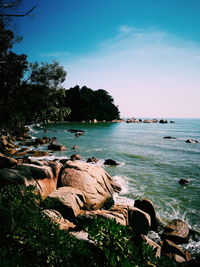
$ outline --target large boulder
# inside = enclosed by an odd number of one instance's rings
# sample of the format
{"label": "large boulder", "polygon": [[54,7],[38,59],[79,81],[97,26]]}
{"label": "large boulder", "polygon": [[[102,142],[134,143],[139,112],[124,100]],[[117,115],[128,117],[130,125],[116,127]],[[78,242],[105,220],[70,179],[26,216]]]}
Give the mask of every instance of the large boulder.
{"label": "large boulder", "polygon": [[52,209],[54,209],[60,212],[64,218],[71,220],[69,221],[74,221],[75,217],[79,214],[81,209],[84,207],[85,203],[85,199],[84,195],[82,191],[68,186],[69,187],[61,187],[49,194],[48,198],[44,201],[49,201]]}
{"label": "large boulder", "polygon": [[19,163],[18,162],[16,159],[9,157],[3,156],[3,155],[1,156],[0,154],[0,169],[5,168],[10,168],[15,166]]}
{"label": "large boulder", "polygon": [[168,224],[164,230],[163,234],[162,235],[163,239],[167,239],[175,243],[176,244],[180,244],[187,243],[190,235],[190,230],[186,222],[183,221],[179,219],[174,219],[176,220],[173,220]]}
{"label": "large boulder", "polygon": [[151,218],[151,225],[150,229],[156,231],[158,228],[158,221],[156,217],[155,209],[153,203],[148,199],[137,199],[139,200],[135,200],[134,206],[139,209],[149,214]]}
{"label": "large boulder", "polygon": [[129,225],[132,229],[134,233],[138,234],[142,234],[147,235],[149,230],[150,230],[151,223],[151,219],[150,215],[135,207],[129,207],[128,214]]}
{"label": "large boulder", "polygon": [[53,162],[46,162],[41,166],[33,164],[20,164],[15,167],[15,169],[4,169],[0,170],[0,187],[4,186],[3,185],[12,183],[23,184],[27,186],[30,185],[34,185],[36,188],[40,193],[43,198],[49,195],[52,191],[56,190],[58,177],[62,165],[61,163]]}
{"label": "large boulder", "polygon": [[161,253],[164,255],[166,255],[175,260],[178,262],[182,262],[189,261],[190,259],[190,254],[189,252],[185,252],[177,245],[171,241],[167,240],[165,240],[160,242],[161,248]]}
{"label": "large boulder", "polygon": [[91,164],[78,161],[68,161],[64,166],[61,176],[60,183],[61,186],[70,186],[81,190],[84,194],[86,201],[86,205],[87,209],[91,210],[95,210],[101,208],[107,204],[113,204],[113,193],[119,188],[114,181],[110,175],[102,168]]}

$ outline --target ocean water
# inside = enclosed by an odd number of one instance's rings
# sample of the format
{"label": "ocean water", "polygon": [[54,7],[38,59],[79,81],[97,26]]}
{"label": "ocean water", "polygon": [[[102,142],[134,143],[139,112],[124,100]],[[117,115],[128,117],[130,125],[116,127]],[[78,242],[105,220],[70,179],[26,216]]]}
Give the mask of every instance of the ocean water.
{"label": "ocean water", "polygon": [[[175,123],[162,124],[158,123],[99,123],[95,124],[79,123],[58,123],[32,127],[32,135],[35,137],[57,137],[59,142],[67,147],[67,151],[53,153],[50,158],[70,157],[71,154],[79,153],[85,161],[89,157],[95,157],[100,160],[97,164],[104,167],[108,173],[114,177],[122,185],[122,192],[116,198],[117,203],[127,203],[131,206],[137,198],[148,198],[155,204],[157,215],[166,220],[177,219],[181,219],[187,222],[192,229],[194,229],[200,233],[200,143],[191,144],[184,142],[188,139],[200,140],[200,119],[172,119]],[[191,239],[187,246],[191,251],[200,253],[200,236],[197,235],[195,239]],[[118,166],[103,166],[104,161],[110,157],[120,163]],[[74,134],[67,131],[69,129],[77,129],[84,130],[85,134],[77,138]],[[178,181],[182,178],[187,179],[190,183],[187,185],[180,185]],[[170,136],[178,138],[176,139],[164,139],[163,136]],[[71,148],[75,145],[80,147],[75,150]],[[42,149],[47,149],[46,145]]]}

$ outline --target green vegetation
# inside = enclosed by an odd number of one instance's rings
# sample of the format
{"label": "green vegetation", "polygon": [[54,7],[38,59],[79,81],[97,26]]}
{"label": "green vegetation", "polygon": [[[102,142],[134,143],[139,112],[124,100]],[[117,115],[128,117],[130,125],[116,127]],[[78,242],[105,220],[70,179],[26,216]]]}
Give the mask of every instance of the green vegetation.
{"label": "green vegetation", "polygon": [[5,28],[3,21],[0,15],[0,115],[0,130],[5,129],[8,131],[24,126],[22,125],[42,122],[68,120],[73,121],[91,120],[95,119],[100,120],[111,120],[119,118],[119,110],[114,104],[114,100],[105,90],[101,89],[95,91],[86,87],[79,88],[79,85],[67,90],[62,85],[65,80],[67,74],[63,67],[57,62],[47,63],[28,63],[26,54],[18,55],[11,51],[13,46],[16,41],[15,37],[12,31]]}
{"label": "green vegetation", "polygon": [[23,266],[95,266],[101,267],[105,266],[126,267],[130,266],[134,267],[155,266],[178,266],[170,260],[163,258],[160,259],[155,257],[155,252],[152,248],[145,244],[138,245],[134,243],[134,236],[131,230],[127,227],[121,226],[110,220],[100,219],[95,219],[84,224],[84,228],[89,232],[89,238],[93,243],[78,240],[71,236],[65,231],[60,230],[57,224],[54,223],[41,212],[41,199],[32,186],[26,187],[10,185],[1,189],[0,194],[0,261],[2,267]]}

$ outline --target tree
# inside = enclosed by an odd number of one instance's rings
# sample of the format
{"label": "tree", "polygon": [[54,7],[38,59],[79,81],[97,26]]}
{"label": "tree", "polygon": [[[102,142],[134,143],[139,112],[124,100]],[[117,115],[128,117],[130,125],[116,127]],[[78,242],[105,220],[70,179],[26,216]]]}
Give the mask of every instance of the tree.
{"label": "tree", "polygon": [[34,83],[32,84],[47,86],[51,88],[58,89],[58,86],[65,81],[65,80],[67,73],[64,69],[63,66],[59,66],[59,62],[53,61],[54,62],[50,64],[48,63],[40,63],[36,62],[34,63],[29,63],[29,67],[27,75],[25,82]]}
{"label": "tree", "polygon": [[4,24],[0,20],[0,48],[1,46],[0,55],[0,114],[1,112],[0,126],[3,127],[10,125],[11,129],[16,123],[16,117],[15,108],[19,103],[14,102],[15,96],[19,94],[21,80],[27,67],[26,55],[23,54],[19,55],[11,51],[14,41],[14,35],[11,30],[5,29]]}

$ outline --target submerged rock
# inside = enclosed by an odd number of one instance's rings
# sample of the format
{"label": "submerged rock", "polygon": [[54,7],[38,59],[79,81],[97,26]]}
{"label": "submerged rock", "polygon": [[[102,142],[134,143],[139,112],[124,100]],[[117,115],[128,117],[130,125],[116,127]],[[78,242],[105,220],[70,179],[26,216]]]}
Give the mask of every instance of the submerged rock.
{"label": "submerged rock", "polygon": [[113,166],[119,165],[119,163],[118,163],[114,160],[110,159],[106,159],[104,163],[104,165],[108,165]]}
{"label": "submerged rock", "polygon": [[184,185],[189,184],[189,181],[185,179],[180,179],[179,182],[179,184]]}
{"label": "submerged rock", "polygon": [[199,141],[197,141],[199,140],[189,139],[184,142],[189,143],[199,143]]}

